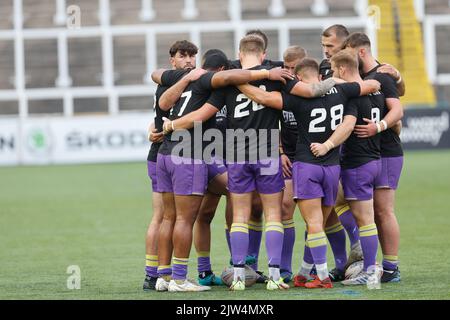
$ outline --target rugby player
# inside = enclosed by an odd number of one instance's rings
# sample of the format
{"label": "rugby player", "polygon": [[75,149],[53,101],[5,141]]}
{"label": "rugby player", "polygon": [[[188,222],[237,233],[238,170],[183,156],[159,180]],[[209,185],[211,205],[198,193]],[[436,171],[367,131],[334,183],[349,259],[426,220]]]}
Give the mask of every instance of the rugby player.
{"label": "rugby player", "polygon": [[366,120],[367,123],[356,126],[355,130],[359,137],[366,138],[381,133],[381,173],[375,182],[374,204],[375,210],[375,221],[379,231],[379,238],[383,254],[383,271],[382,282],[399,282],[401,278],[398,266],[398,256],[400,237],[400,231],[395,212],[395,192],[397,188],[403,165],[403,152],[399,134],[399,121],[403,116],[403,109],[399,98],[398,85],[393,78],[377,71],[382,67],[372,55],[370,39],[363,33],[353,33],[346,41],[345,46],[354,52],[358,57],[362,66],[363,75],[364,79],[375,79],[381,82],[381,91],[385,99],[386,107],[385,112],[381,114],[382,120],[378,123]]}
{"label": "rugby player", "polygon": [[[148,227],[146,235],[146,262],[145,273],[146,275],[143,286],[143,290],[154,290],[158,276],[158,266],[159,262],[158,255],[158,245],[159,229],[162,221],[163,213],[163,206],[162,195],[158,189],[156,173],[156,166],[157,154],[163,140],[162,126],[163,122],[162,117],[167,117],[169,113],[159,108],[159,99],[162,94],[168,88],[158,85],[154,97],[154,108],[155,114],[154,123],[150,126],[149,139],[152,143],[147,159],[148,175],[152,182],[152,202],[153,214],[152,219]],[[169,48],[170,59],[170,63],[173,69],[189,69],[195,67],[195,58],[198,50],[195,45],[187,41],[177,41]]]}
{"label": "rugby player", "polygon": [[[298,134],[296,119],[291,111],[283,110],[280,122],[280,156],[285,184],[285,188],[283,193],[282,212],[282,222],[284,230],[283,247],[281,256],[280,273],[285,283],[289,283],[292,277],[292,263],[293,249],[296,235],[293,217],[295,209],[295,203],[293,200],[292,177],[292,163],[294,162],[296,143]],[[284,64],[284,68],[288,70],[301,81],[308,83],[307,79],[302,79],[308,76],[300,71],[296,76],[295,71],[296,67],[302,59],[306,57],[306,50],[299,46],[291,46],[285,50],[283,56]]]}

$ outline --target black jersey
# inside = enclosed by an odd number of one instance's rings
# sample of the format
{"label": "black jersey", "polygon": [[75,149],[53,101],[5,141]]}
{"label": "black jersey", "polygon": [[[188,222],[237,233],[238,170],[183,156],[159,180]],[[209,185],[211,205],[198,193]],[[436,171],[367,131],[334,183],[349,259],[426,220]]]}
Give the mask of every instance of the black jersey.
{"label": "black jersey", "polygon": [[[160,109],[159,104],[159,99],[161,95],[170,87],[158,85],[154,97],[154,103],[153,107],[155,114],[154,121],[155,127],[158,133],[162,131],[163,122],[162,117],[168,117],[170,111],[164,111]],[[147,160],[149,161],[156,162],[157,158],[157,154],[162,143],[163,142],[157,143],[152,143],[148,154]]]}
{"label": "black jersey", "polygon": [[297,121],[298,135],[295,159],[297,161],[321,165],[339,165],[339,148],[335,148],[322,157],[315,157],[310,150],[311,143],[324,143],[333,133],[337,127],[342,121],[344,116],[348,114],[346,106],[349,100],[360,95],[360,87],[358,83],[345,83],[343,84],[338,84],[323,96],[318,98],[307,99],[288,94],[283,93],[283,106],[288,111],[292,111]]}
{"label": "black jersey", "polygon": [[319,72],[322,78],[322,81],[332,77],[333,75],[333,73],[331,69],[331,64],[328,59],[325,59],[320,63],[319,68]]}
{"label": "black jersey", "polygon": [[[374,160],[380,159],[380,144],[381,138],[378,134],[372,137],[366,138],[360,138],[353,132],[342,146],[341,155],[341,166],[345,169],[350,169],[358,167]],[[355,116],[357,119],[356,125],[362,125],[366,124],[364,118],[378,121],[385,108],[385,103],[378,98],[382,96],[381,92],[377,92],[368,96],[364,96],[351,99],[346,107],[349,114]]]}
{"label": "black jersey", "polygon": [[[184,90],[180,98],[172,108],[169,115],[169,120],[175,120],[202,107],[205,102],[207,101],[213,88],[212,87],[211,80],[215,72],[208,72],[200,77],[199,79],[190,83]],[[185,146],[191,148],[190,155],[184,154],[183,150],[179,153],[175,154],[178,156],[201,159],[203,155],[202,150],[206,145],[203,139],[203,135],[204,131],[214,126],[215,120],[213,117],[202,124],[202,131],[198,132],[200,135],[194,136],[195,127],[188,130],[191,144]],[[164,142],[160,148],[159,152],[166,155],[170,154],[175,146],[180,143],[183,139],[178,136],[172,137],[175,133],[172,133],[165,136]],[[178,81],[178,70],[165,71],[162,78],[162,84],[170,86]],[[188,141],[184,141],[186,144]]]}
{"label": "black jersey", "polygon": [[[394,157],[403,155],[403,151],[401,141],[399,136],[395,132],[391,127],[381,133],[381,157]],[[378,73],[377,70],[382,64],[378,64],[378,65],[367,73],[363,75],[363,79],[375,79],[381,83],[381,90],[384,99],[390,98],[394,98],[399,99],[398,91],[394,79],[387,74],[383,73]],[[381,115],[381,120],[386,115],[389,110],[386,107],[384,111]]]}
{"label": "black jersey", "polygon": [[225,106],[217,112],[215,119],[215,127],[220,130],[223,136],[224,138],[226,134],[226,129],[228,128],[227,121],[227,109],[226,104]]}
{"label": "black jersey", "polygon": [[[279,131],[280,111],[258,104],[251,100],[234,86],[230,86],[214,91],[208,102],[219,110],[227,105],[227,118],[228,128],[235,130],[236,135],[238,135],[237,129],[242,129],[244,133],[250,135],[245,138],[245,143],[240,143],[236,138],[231,146],[234,148],[234,159],[226,159],[231,162],[239,160],[245,156],[245,161],[253,160],[255,155],[257,159],[262,159],[260,152],[265,148],[267,157],[263,156],[265,158],[275,156],[271,153],[272,147],[278,154],[279,139],[272,141],[271,136],[274,130]],[[249,83],[267,91],[280,91],[285,90],[290,91],[297,82],[293,80],[288,82],[286,86],[279,82],[265,79]],[[248,70],[259,70],[266,69],[266,67],[259,65]]]}
{"label": "black jersey", "polygon": [[288,158],[292,161],[294,160],[297,140],[298,134],[297,121],[294,115],[291,111],[283,110],[282,113],[282,117],[280,122],[281,124],[281,142],[284,152]]}
{"label": "black jersey", "polygon": [[[265,59],[262,63],[261,65],[269,69],[280,67],[284,67],[284,62],[282,61],[277,61]],[[230,65],[232,69],[242,69],[242,66],[240,60],[233,60],[235,61],[230,61]]]}

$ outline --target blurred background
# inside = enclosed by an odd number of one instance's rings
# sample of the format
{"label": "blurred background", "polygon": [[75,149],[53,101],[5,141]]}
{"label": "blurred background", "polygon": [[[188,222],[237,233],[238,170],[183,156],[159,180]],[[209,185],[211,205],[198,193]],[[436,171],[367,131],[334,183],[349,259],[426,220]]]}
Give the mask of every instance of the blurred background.
{"label": "blurred background", "polygon": [[153,117],[152,105],[155,87],[149,78],[150,71],[162,67],[169,67],[168,49],[175,40],[187,39],[199,46],[198,63],[202,53],[211,48],[220,48],[231,58],[236,58],[237,44],[247,30],[259,28],[269,36],[268,58],[281,60],[283,51],[290,45],[299,45],[307,49],[309,55],[319,60],[323,58],[320,37],[322,30],[333,24],[344,24],[351,31],[366,31],[370,37],[379,61],[390,63],[400,70],[406,83],[407,93],[402,101],[407,111],[402,136],[406,149],[449,148],[450,54],[450,1],[444,0],[227,0],[0,0],[0,129],[0,165],[70,163],[144,160],[149,146],[145,132]]}

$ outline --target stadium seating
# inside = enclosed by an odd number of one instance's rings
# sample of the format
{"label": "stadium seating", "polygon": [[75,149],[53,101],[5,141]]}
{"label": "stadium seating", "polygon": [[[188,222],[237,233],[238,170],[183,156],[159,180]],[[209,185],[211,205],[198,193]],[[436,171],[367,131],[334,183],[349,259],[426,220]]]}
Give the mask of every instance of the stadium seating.
{"label": "stadium seating", "polygon": [[[54,38],[38,39],[25,39],[24,46],[25,75],[24,80],[26,89],[45,88],[57,88],[66,81],[73,87],[102,87],[103,81],[102,37],[79,38],[69,38],[67,42],[69,79],[58,79],[58,41]],[[96,26],[100,25],[99,7],[102,2],[109,2],[111,25],[118,26],[152,25],[164,23],[183,23],[187,21],[231,21],[229,6],[234,1],[204,0],[192,1],[198,11],[194,19],[185,15],[185,0],[153,0],[151,9],[155,14],[153,20],[145,19],[143,12],[143,0],[98,0],[65,0],[65,6],[76,4],[82,9],[81,21],[83,27]],[[269,0],[243,0],[235,2],[241,5],[241,16],[244,21],[263,19],[267,21],[306,18],[328,19],[329,23],[333,23],[333,17],[358,17],[357,3],[353,0],[302,1],[290,0],[277,1]],[[401,62],[416,65],[417,71],[404,71],[409,90],[413,93],[419,88],[427,88],[425,63],[421,46],[421,31],[419,23],[404,18],[413,15],[412,6],[413,0],[397,2],[408,3],[408,7],[400,6],[399,13],[402,23],[400,30],[401,47],[407,48],[408,55],[397,57],[395,36],[385,28],[380,29],[378,47],[381,58],[401,68]],[[112,83],[117,86],[148,86],[148,74],[144,34],[113,37],[113,66]],[[57,19],[57,0],[23,1],[23,29],[47,29],[63,27]],[[15,90],[15,45],[13,40],[0,38],[0,97],[2,90]],[[289,29],[290,43],[298,43],[305,47],[311,56],[321,59],[320,35],[321,29]],[[202,49],[217,47],[221,48],[231,57],[235,57],[235,41],[233,32],[225,30],[216,32],[200,33]],[[185,30],[180,29],[180,33],[160,33],[156,35],[156,66],[161,67],[168,67],[168,47],[177,39],[191,37]],[[438,73],[450,73],[447,61],[450,51],[450,46],[447,40],[450,26],[437,26],[436,31],[436,52]],[[74,114],[88,112],[108,112],[108,98],[104,95],[96,97],[74,98]],[[122,96],[118,98],[118,107],[120,111],[137,110],[148,110],[152,100],[152,87],[147,95],[142,94]],[[63,113],[63,99],[59,97],[40,100],[30,100],[28,108],[29,114],[53,113],[59,114]],[[3,18],[0,22],[0,31],[14,30],[14,0],[3,0],[1,10]],[[448,0],[425,1],[425,14],[450,13]],[[267,29],[270,43],[268,54],[273,59],[279,58],[279,36],[277,30]],[[17,98],[7,99],[3,97],[0,101],[0,114],[19,114]],[[450,86],[436,86],[438,99],[442,102],[450,99]],[[431,88],[422,96],[426,99],[419,103],[432,104],[435,100]],[[382,14],[382,24],[386,26],[395,22],[392,15]],[[375,1],[383,11],[389,10],[391,1]],[[416,97],[408,95],[404,101],[408,103],[418,102]],[[326,10],[313,6],[319,2],[326,5]],[[282,6],[283,11],[274,9],[274,5]],[[417,79],[423,79],[424,83],[417,81],[416,86],[412,84]],[[413,49],[407,46],[412,43],[416,44]],[[363,30],[351,27],[351,31]]]}

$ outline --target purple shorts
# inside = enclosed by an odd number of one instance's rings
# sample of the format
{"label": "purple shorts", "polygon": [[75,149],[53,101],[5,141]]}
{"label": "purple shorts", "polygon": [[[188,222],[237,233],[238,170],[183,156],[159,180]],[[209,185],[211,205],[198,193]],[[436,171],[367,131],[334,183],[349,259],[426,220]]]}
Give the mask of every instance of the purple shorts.
{"label": "purple shorts", "polygon": [[322,204],[326,206],[331,206],[335,205],[338,191],[340,172],[340,165],[325,166],[307,163],[297,161],[293,163],[293,191],[294,199],[298,200],[323,198]]}
{"label": "purple shorts", "polygon": [[148,175],[151,180],[152,184],[152,191],[155,192],[159,192],[157,186],[156,164],[156,162],[151,161],[147,161]]}
{"label": "purple shorts", "polygon": [[285,188],[281,166],[281,162],[278,158],[274,160],[258,160],[256,164],[246,163],[227,163],[228,173],[228,188],[231,193],[241,194],[256,191],[262,194],[272,194],[280,192]]}
{"label": "purple shorts", "polygon": [[189,159],[167,155],[158,154],[157,163],[157,171],[158,191],[174,193],[176,195],[204,195],[207,185],[208,170],[206,164],[202,161]]}
{"label": "purple shorts", "polygon": [[375,186],[375,182],[379,176],[381,172],[381,167],[382,165],[381,160],[374,160],[367,163],[356,168],[350,169],[343,169],[341,175],[343,188],[344,192],[344,196],[346,200],[357,200],[362,201],[369,200],[373,198],[373,193]]}
{"label": "purple shorts", "polygon": [[227,172],[227,168],[224,163],[214,162],[210,164],[207,164],[208,174],[208,183],[210,183],[215,177]]}
{"label": "purple shorts", "polygon": [[399,181],[403,165],[403,156],[396,157],[382,157],[381,160],[382,163],[381,168],[381,173],[377,178],[375,182],[375,188],[380,189],[391,189],[396,190],[398,186]]}

